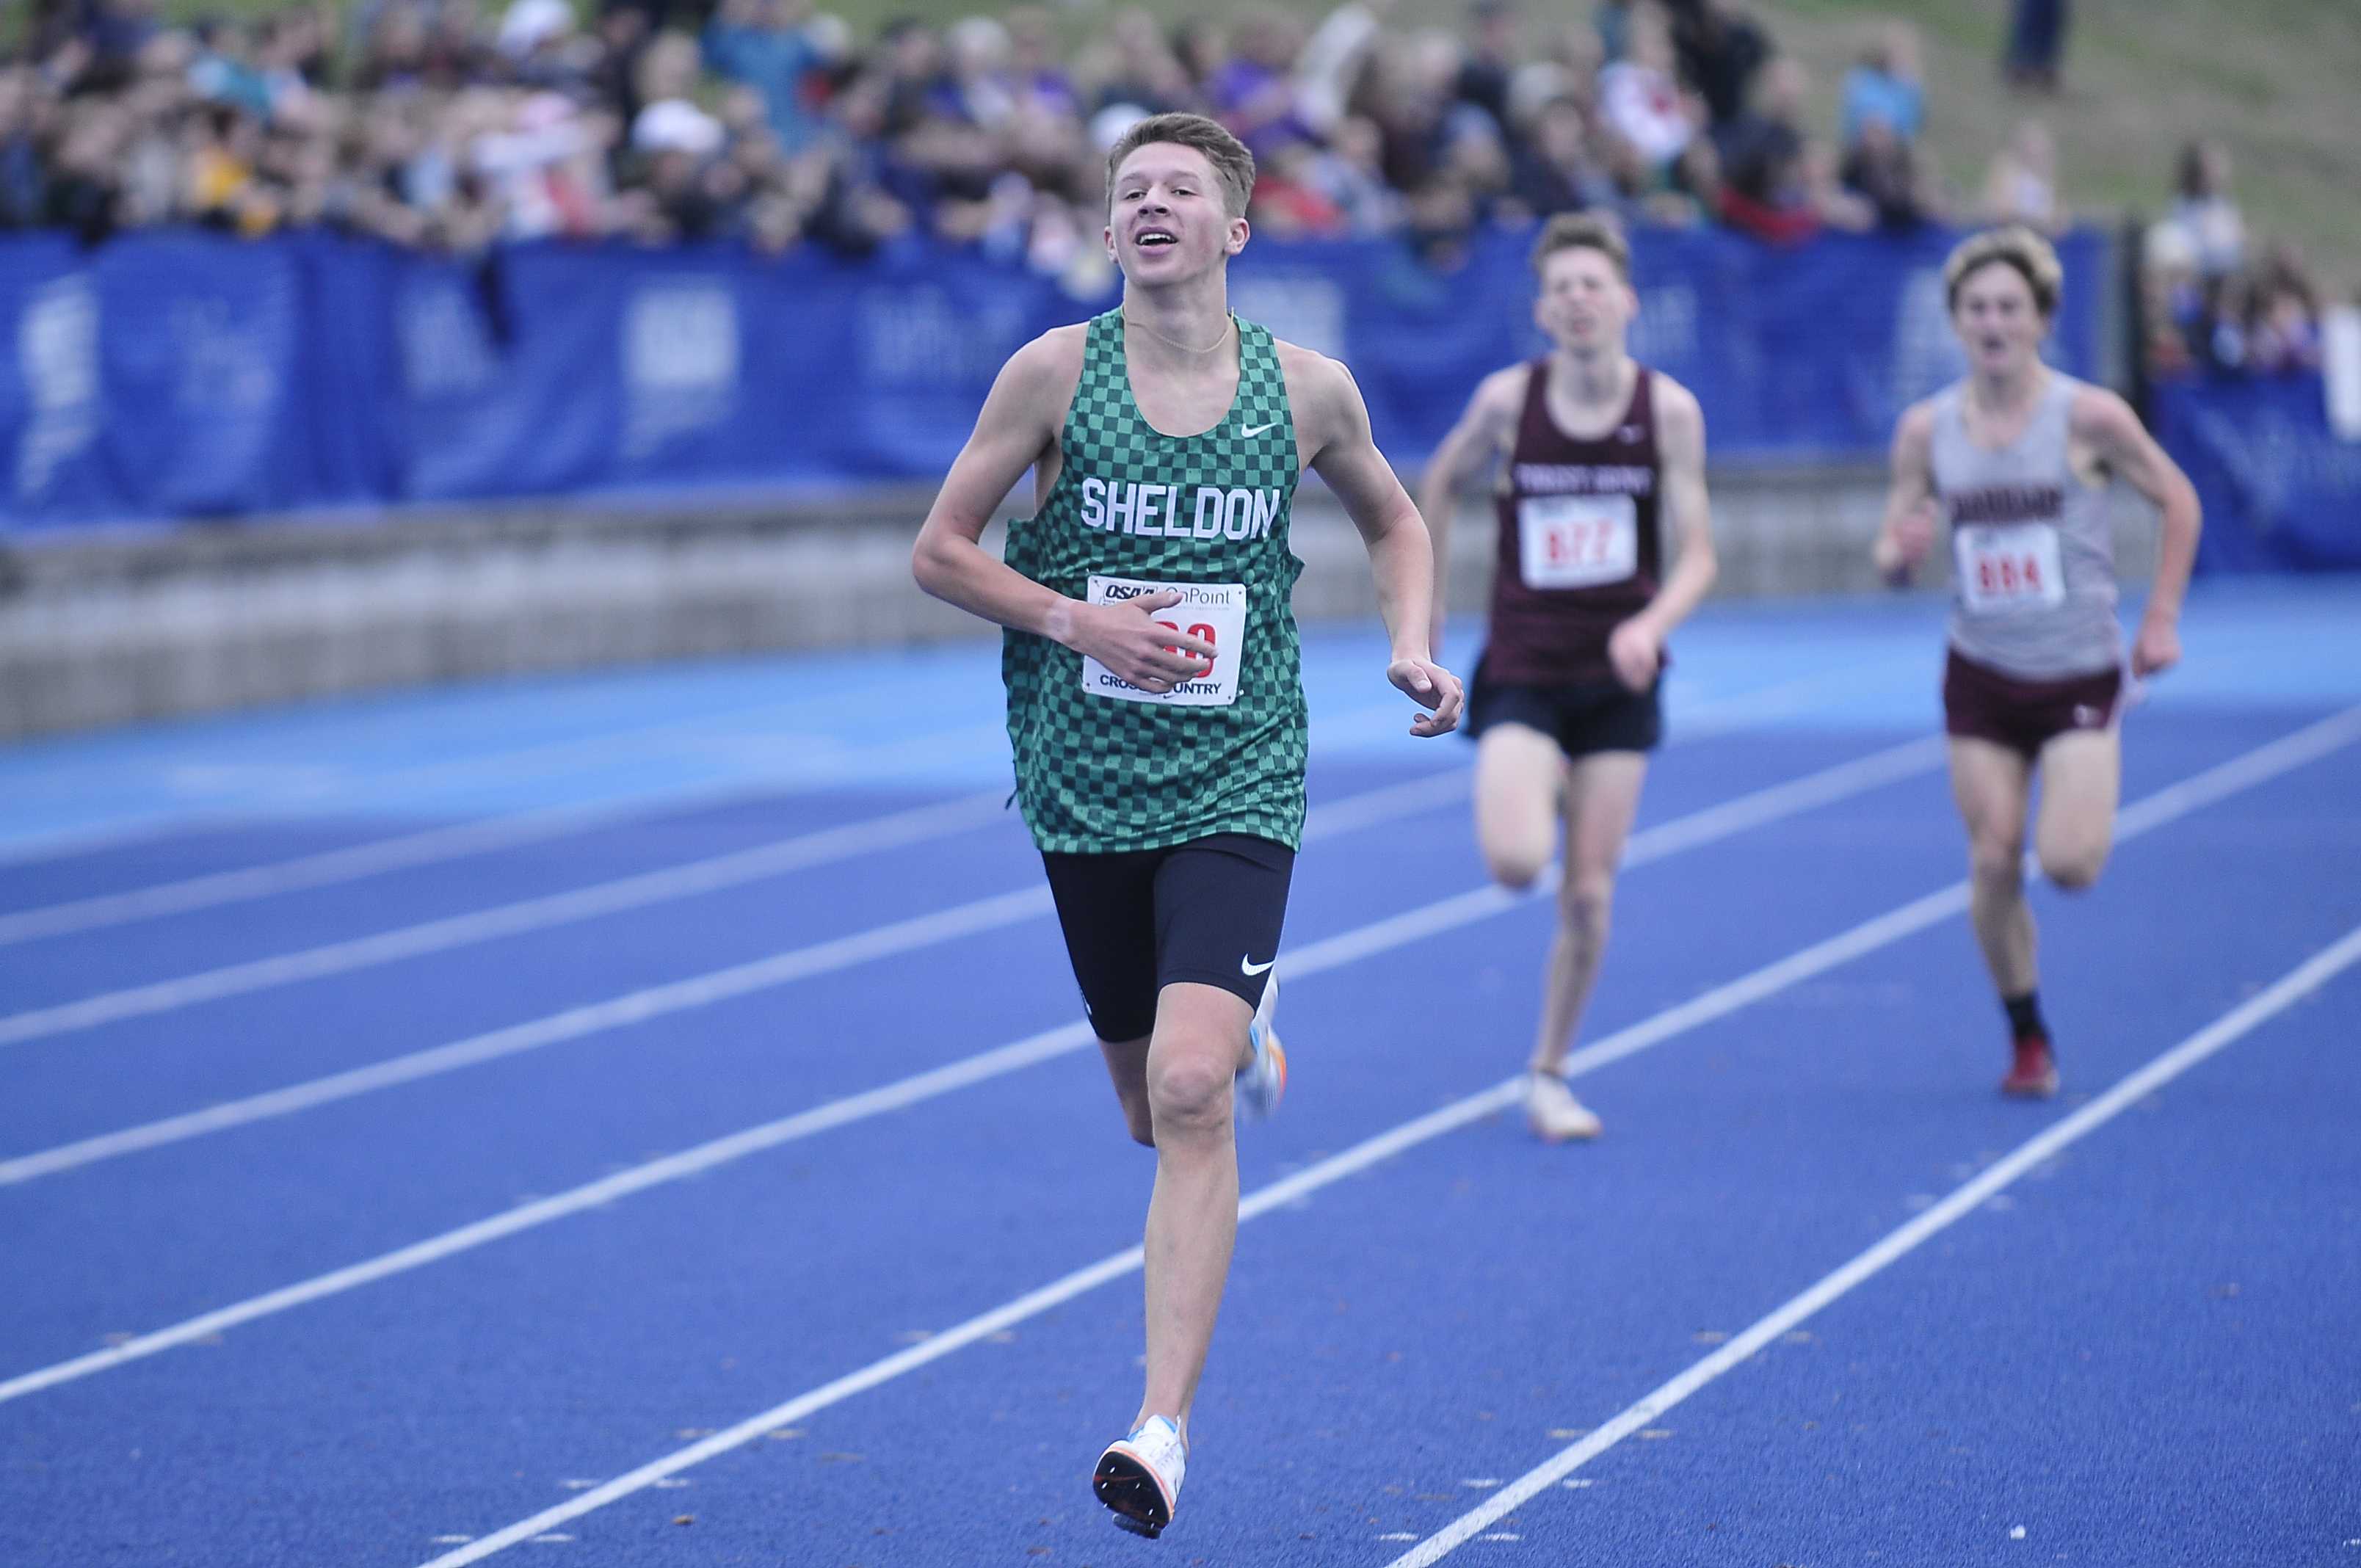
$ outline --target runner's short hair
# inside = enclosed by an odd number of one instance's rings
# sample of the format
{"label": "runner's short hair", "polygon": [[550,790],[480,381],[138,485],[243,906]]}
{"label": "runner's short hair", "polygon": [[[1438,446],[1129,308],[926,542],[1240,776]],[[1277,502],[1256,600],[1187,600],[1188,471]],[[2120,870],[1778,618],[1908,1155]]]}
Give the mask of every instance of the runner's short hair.
{"label": "runner's short hair", "polygon": [[2039,234],[2022,225],[2010,225],[1972,236],[1955,247],[1944,265],[1943,275],[1948,309],[1956,311],[1960,291],[1970,275],[1994,262],[2009,266],[2025,278],[2042,318],[2053,316],[2062,294],[2062,269],[2052,245]]}
{"label": "runner's short hair", "polygon": [[1224,126],[1211,118],[1191,113],[1168,113],[1149,116],[1137,122],[1111,147],[1106,165],[1107,194],[1111,209],[1116,176],[1124,161],[1140,148],[1154,144],[1173,144],[1197,150],[1209,160],[1222,187],[1225,212],[1233,218],[1245,216],[1256,181],[1256,164],[1252,152]]}
{"label": "runner's short hair", "polygon": [[1630,247],[1620,225],[1610,217],[1599,214],[1569,212],[1557,214],[1547,220],[1532,247],[1530,261],[1536,277],[1541,275],[1549,258],[1566,249],[1586,248],[1597,251],[1609,259],[1625,283],[1631,282]]}

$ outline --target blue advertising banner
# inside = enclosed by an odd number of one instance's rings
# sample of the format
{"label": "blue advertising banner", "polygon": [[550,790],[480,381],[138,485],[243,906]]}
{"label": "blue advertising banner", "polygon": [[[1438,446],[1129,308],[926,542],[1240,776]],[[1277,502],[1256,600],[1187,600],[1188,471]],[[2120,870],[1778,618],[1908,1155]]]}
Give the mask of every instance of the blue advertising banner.
{"label": "blue advertising banner", "polygon": [[[98,521],[217,518],[293,509],[721,486],[737,488],[935,478],[955,455],[1000,365],[1029,336],[1109,307],[1114,297],[1075,298],[1052,280],[964,253],[916,247],[855,265],[805,252],[771,259],[732,248],[524,246],[458,261],[313,233],[249,243],[207,234],[145,234],[85,253],[60,236],[0,242],[0,511],[14,532]],[[1642,232],[1634,254],[1642,307],[1632,346],[1699,395],[1716,459],[1796,460],[1881,455],[1899,411],[1960,371],[1938,279],[1951,235],[1830,237],[1777,251],[1727,232]],[[1235,307],[1288,338],[1346,360],[1367,395],[1380,446],[1411,467],[1442,439],[1483,374],[1544,348],[1532,323],[1525,234],[1485,235],[1455,270],[1435,271],[1392,242],[1257,244],[1233,268]],[[2078,234],[2061,247],[2070,281],[2051,353],[2064,368],[2099,377],[2108,241]]]}
{"label": "blue advertising banner", "polygon": [[2156,436],[2190,476],[2205,512],[2197,561],[2200,571],[2225,573],[2361,569],[2361,442],[2340,441],[2329,428],[2323,383],[2318,374],[2279,378],[2222,378],[2158,385],[2152,394]]}

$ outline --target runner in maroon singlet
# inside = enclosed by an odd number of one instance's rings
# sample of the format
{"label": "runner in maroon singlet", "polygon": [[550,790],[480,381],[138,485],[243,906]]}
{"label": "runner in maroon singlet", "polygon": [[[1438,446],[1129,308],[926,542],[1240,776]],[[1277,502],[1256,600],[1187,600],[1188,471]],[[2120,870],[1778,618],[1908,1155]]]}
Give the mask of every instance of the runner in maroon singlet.
{"label": "runner in maroon singlet", "polygon": [[1665,637],[1708,591],[1716,571],[1704,471],[1705,429],[1697,400],[1675,381],[1631,359],[1625,339],[1638,305],[1620,231],[1597,217],[1565,214],[1546,225],[1532,252],[1539,286],[1534,319],[1554,345],[1548,357],[1488,376],[1432,461],[1419,499],[1436,545],[1434,640],[1441,642],[1455,491],[1476,476],[1495,468],[1499,541],[1488,644],[1470,689],[1467,730],[1478,740],[1475,812],[1479,843],[1492,876],[1512,889],[1530,885],[1550,863],[1563,817],[1565,864],[1526,1103],[1534,1132],[1549,1141],[1596,1136],[1600,1124],[1567,1088],[1562,1070],[1607,942],[1614,878],[1662,724],[1659,690]]}

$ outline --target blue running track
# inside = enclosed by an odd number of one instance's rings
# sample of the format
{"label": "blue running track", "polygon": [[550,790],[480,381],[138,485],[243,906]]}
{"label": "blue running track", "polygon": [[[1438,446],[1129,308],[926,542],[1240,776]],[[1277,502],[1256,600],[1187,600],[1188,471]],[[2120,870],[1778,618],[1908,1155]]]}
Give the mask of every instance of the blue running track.
{"label": "blue running track", "polygon": [[1240,1138],[1246,1212],[1178,1523],[1155,1544],[1118,1534],[1088,1493],[1089,1464],[1134,1409],[1142,1328],[1135,1246],[1154,1162],[1128,1142],[1091,1047],[1007,778],[989,645],[666,668],[441,690],[14,746],[0,771],[0,1565],[80,1568],[1084,1564],[2361,1564],[2361,585],[2202,586],[2188,609],[2187,658],[2127,719],[2123,841],[2093,894],[2034,895],[2067,1092],[2047,1106],[2003,1102],[2004,1030],[1960,908],[1964,852],[1934,735],[1941,612],[1929,599],[1714,606],[1680,637],[1669,711],[1581,1060],[1608,1135],[1577,1149],[1533,1144],[1502,1091],[1530,1043],[1550,903],[1486,893],[1468,821],[1465,744],[1413,741],[1368,628],[1310,631],[1313,814],[1281,959],[1294,1085],[1282,1115]]}

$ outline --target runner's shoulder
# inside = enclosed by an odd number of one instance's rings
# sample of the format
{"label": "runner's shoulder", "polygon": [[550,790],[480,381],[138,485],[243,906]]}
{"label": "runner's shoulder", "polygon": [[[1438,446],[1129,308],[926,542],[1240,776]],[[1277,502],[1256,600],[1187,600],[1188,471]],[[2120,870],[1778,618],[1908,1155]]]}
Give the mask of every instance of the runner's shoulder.
{"label": "runner's shoulder", "polygon": [[1469,414],[1495,422],[1521,417],[1534,369],[1529,363],[1520,362],[1498,369],[1485,376],[1470,398]]}
{"label": "runner's shoulder", "polygon": [[1696,395],[1681,382],[1668,374],[1650,367],[1649,381],[1653,413],[1658,429],[1685,436],[1701,436],[1704,423],[1703,410]]}
{"label": "runner's shoulder", "polygon": [[2075,438],[2087,441],[2121,441],[2133,438],[2145,430],[2136,412],[2125,400],[2111,389],[2088,383],[2077,383],[2069,408],[2070,433]]}
{"label": "runner's shoulder", "polygon": [[1340,359],[1272,335],[1271,344],[1288,387],[1290,400],[1332,397],[1356,386],[1349,370]]}
{"label": "runner's shoulder", "polygon": [[1924,455],[1929,450],[1938,405],[1946,393],[1939,392],[1910,404],[1896,422],[1894,442],[1894,450]]}
{"label": "runner's shoulder", "polygon": [[1003,366],[995,390],[1055,421],[1061,421],[1081,379],[1088,334],[1088,323],[1053,328],[1020,346]]}
{"label": "runner's shoulder", "polygon": [[1316,450],[1330,433],[1367,426],[1366,406],[1349,368],[1339,359],[1274,336],[1271,342],[1284,381],[1290,409],[1299,437],[1308,450]]}

